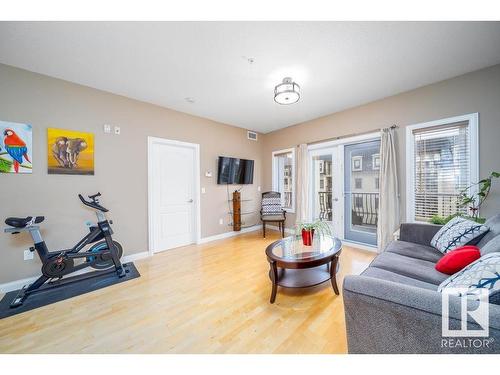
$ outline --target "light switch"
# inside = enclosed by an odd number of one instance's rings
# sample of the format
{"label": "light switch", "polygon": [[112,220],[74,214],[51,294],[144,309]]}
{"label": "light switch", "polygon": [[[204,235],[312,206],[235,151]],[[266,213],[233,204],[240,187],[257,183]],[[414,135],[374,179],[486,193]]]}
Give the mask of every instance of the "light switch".
{"label": "light switch", "polygon": [[108,124],[104,124],[103,126],[103,130],[105,134],[110,134],[111,132],[111,125]]}
{"label": "light switch", "polygon": [[219,221],[219,224],[222,225],[223,225],[223,221],[222,217]]}
{"label": "light switch", "polygon": [[261,186],[258,186],[258,190],[260,193],[261,189]]}
{"label": "light switch", "polygon": [[201,189],[201,193],[204,194],[206,193],[206,191],[205,187],[202,187]]}

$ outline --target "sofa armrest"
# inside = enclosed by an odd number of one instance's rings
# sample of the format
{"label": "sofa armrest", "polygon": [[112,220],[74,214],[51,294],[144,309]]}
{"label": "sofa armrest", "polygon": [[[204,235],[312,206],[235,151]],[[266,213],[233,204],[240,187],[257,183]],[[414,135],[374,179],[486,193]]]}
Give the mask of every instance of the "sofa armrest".
{"label": "sofa armrest", "polygon": [[400,240],[403,241],[429,246],[431,241],[433,237],[439,230],[443,226],[434,224],[412,223],[403,223],[400,227]]}
{"label": "sofa armrest", "polygon": [[[439,292],[397,283],[365,276],[351,276],[345,276],[343,287],[343,293],[349,353],[494,353],[500,351],[500,305],[489,304],[490,312],[490,338],[493,338],[488,347],[450,347],[448,338],[442,337],[442,318],[441,314],[442,296]],[[449,314],[451,327],[459,327],[461,320],[461,299],[450,295],[450,305]],[[469,320],[469,327],[479,328],[475,322]]]}

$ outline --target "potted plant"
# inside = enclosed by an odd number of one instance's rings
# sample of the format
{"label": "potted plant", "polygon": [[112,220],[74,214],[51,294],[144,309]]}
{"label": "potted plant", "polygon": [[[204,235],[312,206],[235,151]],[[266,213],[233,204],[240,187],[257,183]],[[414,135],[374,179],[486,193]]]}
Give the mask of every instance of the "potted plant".
{"label": "potted plant", "polygon": [[327,235],[331,236],[332,234],[330,225],[324,221],[319,220],[314,222],[301,222],[296,225],[296,235],[298,238],[299,232],[302,237],[303,243],[306,246],[311,246],[313,241],[314,233],[318,233],[321,235]]}
{"label": "potted plant", "polygon": [[[459,198],[458,207],[467,209],[467,214],[458,213],[444,217],[437,215],[435,215],[428,221],[434,224],[444,225],[445,224],[456,216],[462,216],[480,223],[484,223],[486,219],[479,216],[479,210],[485,201],[489,194],[491,189],[493,178],[500,178],[500,172],[491,172],[487,178],[483,179],[478,182],[473,184],[460,192]],[[475,193],[470,195],[467,194],[472,188]]]}
{"label": "potted plant", "polygon": [[[490,192],[492,184],[492,179],[500,177],[500,172],[491,172],[487,178],[481,180],[477,183],[473,184],[461,192],[459,206],[462,207],[467,208],[469,213],[468,217],[480,223],[484,223],[486,219],[479,216],[479,210],[482,205],[488,196]],[[471,195],[467,195],[468,191],[477,185],[477,193]]]}

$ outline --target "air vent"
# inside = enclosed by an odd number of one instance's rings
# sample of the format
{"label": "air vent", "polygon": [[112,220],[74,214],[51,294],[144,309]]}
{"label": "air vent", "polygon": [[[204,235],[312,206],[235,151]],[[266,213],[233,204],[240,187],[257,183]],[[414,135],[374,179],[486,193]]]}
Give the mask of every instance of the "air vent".
{"label": "air vent", "polygon": [[255,132],[251,131],[247,131],[247,138],[250,140],[257,141],[258,139],[258,134]]}

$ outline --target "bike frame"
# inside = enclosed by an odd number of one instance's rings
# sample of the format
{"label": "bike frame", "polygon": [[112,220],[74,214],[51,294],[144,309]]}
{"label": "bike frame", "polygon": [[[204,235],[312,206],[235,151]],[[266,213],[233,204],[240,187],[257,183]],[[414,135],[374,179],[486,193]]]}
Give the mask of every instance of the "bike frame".
{"label": "bike frame", "polygon": [[[116,248],[112,238],[113,231],[109,222],[104,214],[107,210],[98,204],[95,200],[95,196],[91,196],[94,200],[94,205],[84,200],[80,194],[80,198],[87,206],[94,207],[97,218],[97,225],[90,226],[90,232],[79,241],[76,245],[69,249],[58,251],[50,251],[42,237],[39,225],[32,225],[22,228],[13,227],[4,229],[6,233],[10,233],[29,232],[34,242],[34,247],[29,250],[36,250],[43,265],[54,260],[52,258],[75,259],[92,257],[93,260],[87,261],[77,265],[72,265],[71,269],[57,277],[60,279],[67,275],[88,267],[90,267],[99,261],[98,253],[101,256],[108,253],[111,257],[118,277],[124,277],[126,273],[117,254]],[[42,266],[42,275],[31,284],[22,288],[16,297],[12,302],[10,308],[20,306],[30,293],[37,291],[44,283],[55,278],[44,275]],[[84,247],[103,239],[104,239],[107,245],[107,249],[99,250],[97,254],[96,252],[80,252]],[[67,280],[75,279],[76,276]]]}
{"label": "bike frame", "polygon": [[[29,232],[34,242],[34,247],[43,263],[47,260],[55,256],[64,256],[68,258],[74,259],[94,256],[95,254],[91,252],[80,252],[85,246],[98,241],[104,238],[108,246],[108,251],[114,247],[112,236],[113,232],[109,222],[104,213],[96,210],[97,220],[97,225],[92,227],[89,233],[85,236],[73,247],[67,250],[55,251],[49,251],[47,246],[41,235],[39,225],[34,225],[23,228],[8,228],[4,231],[14,233],[19,232]],[[72,272],[85,267],[90,266],[91,262],[90,262],[76,266]]]}

